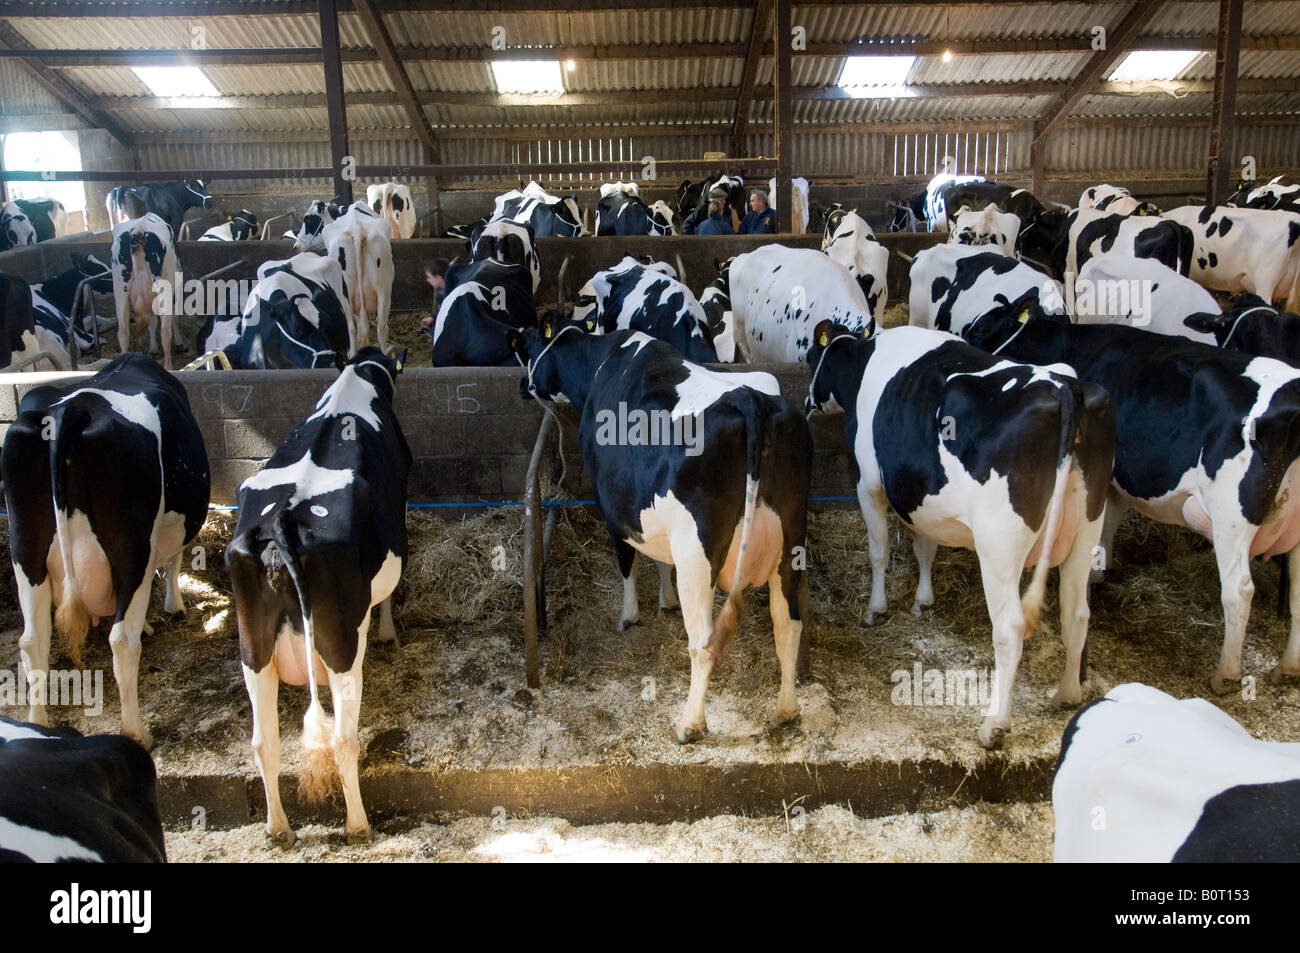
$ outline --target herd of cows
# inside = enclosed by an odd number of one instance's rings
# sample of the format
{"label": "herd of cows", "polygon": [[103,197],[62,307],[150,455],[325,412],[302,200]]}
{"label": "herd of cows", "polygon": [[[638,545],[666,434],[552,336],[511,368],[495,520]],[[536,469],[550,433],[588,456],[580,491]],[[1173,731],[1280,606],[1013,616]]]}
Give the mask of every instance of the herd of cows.
{"label": "herd of cows", "polygon": [[[530,186],[498,197],[489,218],[462,231],[469,255],[446,270],[446,293],[430,328],[435,366],[520,366],[524,395],[580,412],[579,444],[624,585],[619,629],[637,621],[636,555],[660,564],[661,606],[680,605],[690,653],[690,691],[672,734],[684,744],[705,734],[707,684],[739,626],[745,588],[767,586],[780,678],[774,721],[797,719],[796,678],[809,608],[804,551],[812,460],[811,413],[842,411],[873,570],[868,623],[885,610],[891,510],[912,533],[919,571],[912,612],[934,604],[931,570],[939,545],[974,549],[992,626],[996,689],[976,739],[992,749],[1009,729],[1017,665],[1043,610],[1048,570],[1058,567],[1064,664],[1055,702],[1080,705],[1092,583],[1111,565],[1111,540],[1125,510],[1211,539],[1220,577],[1225,637],[1210,687],[1222,694],[1243,678],[1241,652],[1253,595],[1252,558],[1280,556],[1289,575],[1290,636],[1270,677],[1275,684],[1300,674],[1300,337],[1300,187],[1283,178],[1233,196],[1240,204],[1162,210],[1112,185],[1087,189],[1070,210],[1001,183],[941,176],[900,209],[950,238],[910,262],[909,327],[883,328],[890,252],[855,209],[824,209],[822,250],[767,244],[725,261],[698,299],[668,263],[627,257],[590,277],[574,302],[538,315],[539,237],[584,234],[577,203]],[[316,201],[294,235],[296,256],[263,264],[246,307],[201,329],[198,349],[241,368],[338,367],[340,374],[261,470],[239,487],[239,522],[226,553],[271,838],[286,845],[295,839],[279,797],[278,684],[308,685],[300,789],[309,795],[340,779],[349,838],[370,836],[358,778],[362,670],[372,610],[380,606],[379,640],[393,638],[391,597],[407,561],[406,480],[412,457],[391,404],[404,358],[388,349],[393,242],[415,231],[409,190],[390,183],[348,207]],[[25,300],[70,322],[69,291],[83,280],[112,282],[122,353],[87,380],[35,388],[24,397],[0,456],[29,681],[48,670],[52,630],[67,638],[74,662],[90,625],[107,619],[124,734],[149,747],[136,679],[154,573],[166,572],[165,612],[183,612],[179,558],[206,518],[210,482],[204,443],[170,361],[171,329],[162,315],[163,367],[128,348],[131,317],[140,335],[154,310],[148,293],[176,256],[174,236],[186,209],[213,203],[202,181],[110,193],[114,245],[108,266],[88,258],[38,286],[3,278],[7,339]],[[1295,859],[1300,837],[1300,759],[1295,746],[1259,743],[1207,703],[1178,703],[1145,686],[1121,686],[1075,715],[1066,731],[1055,787],[1058,859]],[[159,824],[138,822],[140,788],[153,765],[135,759],[105,800],[101,832],[141,827],[137,844],[72,828],[0,790],[0,848],[36,858],[145,858],[162,849]],[[641,202],[635,184],[605,185],[596,210],[601,234],[664,234],[699,211],[711,190],[744,193],[742,181],[725,177],[682,186],[678,209]],[[0,720],[0,762],[41,766],[53,750],[45,707],[34,693],[27,726]],[[1130,754],[1169,767],[1158,796],[1113,767],[1113,732],[1147,740]],[[783,399],[776,377],[743,364],[804,362],[810,383],[803,408]],[[1230,768],[1179,784],[1205,722]],[[612,412],[639,411],[654,432],[639,441],[610,435]],[[1134,836],[1088,837],[1095,804],[1131,823]],[[256,219],[244,211],[203,237],[235,241],[256,231]],[[70,746],[99,779],[119,747]],[[329,683],[333,716],[320,705],[320,681]]]}

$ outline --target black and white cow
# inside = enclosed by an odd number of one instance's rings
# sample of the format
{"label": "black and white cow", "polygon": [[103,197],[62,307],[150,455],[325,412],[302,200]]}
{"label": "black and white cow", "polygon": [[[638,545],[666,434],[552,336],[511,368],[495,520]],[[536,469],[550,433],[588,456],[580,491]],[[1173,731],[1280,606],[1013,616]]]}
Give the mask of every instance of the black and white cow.
{"label": "black and white cow", "polygon": [[[988,356],[948,334],[912,326],[885,330],[869,338],[828,321],[818,326],[808,358],[811,375],[809,408],[846,410],[846,437],[859,468],[857,493],[868,530],[873,585],[868,620],[887,609],[885,573],[889,560],[888,510],[892,508],[912,531],[920,573],[912,612],[934,603],[931,569],[939,545],[973,548],[978,556],[992,630],[996,668],[995,697],[976,736],[983,747],[995,747],[1010,726],[1011,696],[1024,639],[1034,632],[1043,604],[1048,569],[1061,565],[1061,629],[1067,659],[1054,701],[1072,706],[1082,700],[1080,669],[1089,616],[1087,588],[1093,550],[1101,536],[1106,495],[1115,449],[1113,411],[1102,388],[1077,381],[1067,366],[1034,367]],[[1022,598],[1021,571],[1033,567],[1031,583]]]}
{"label": "black and white cow", "polygon": [[950,214],[949,243],[973,246],[990,246],[996,248],[1009,257],[1019,259],[1018,241],[1021,230],[1021,222],[1018,216],[1000,210],[992,205],[976,212],[963,204]]}
{"label": "black and white cow", "polygon": [[[776,379],[769,374],[716,371],[685,360],[673,347],[636,330],[598,336],[543,318],[540,329],[512,335],[514,346],[527,365],[529,389],[540,399],[566,398],[581,414],[579,437],[586,468],[625,583],[620,629],[638,617],[634,569],[637,552],[677,569],[677,590],[691,654],[691,690],[673,736],[682,744],[706,733],[705,699],[709,678],[735,634],[743,608],[743,591],[750,586],[770,585],[770,604],[781,674],[775,720],[789,721],[799,717],[794,679],[805,615],[803,568],[794,555],[805,544],[807,496],[811,477],[812,440],[805,418],[781,398]],[[720,587],[729,593],[715,620],[714,593]]]}
{"label": "black and white cow", "polygon": [[222,349],[233,369],[253,369],[342,367],[353,350],[353,326],[348,298],[344,290],[342,268],[335,259],[304,252],[289,260],[263,263],[241,314],[217,320],[211,318],[197,337],[199,353]]}
{"label": "black and white cow", "polygon": [[550,195],[536,181],[530,181],[523,190],[512,190],[496,197],[491,219],[503,218],[532,226],[535,237],[580,237],[585,231],[574,196],[561,197]]}
{"label": "black and white cow", "polygon": [[1127,216],[1159,216],[1163,214],[1161,209],[1152,203],[1136,200],[1128,189],[1107,184],[1087,188],[1081,195],[1077,208],[1094,210]]}
{"label": "black and white cow", "polygon": [[1141,214],[1128,215],[1092,209],[1076,209],[1067,217],[1067,235],[1065,247],[1058,249],[1055,265],[1062,275],[1076,275],[1091,257],[1107,254],[1124,254],[1132,257],[1153,259],[1185,276],[1193,266],[1193,237],[1190,229],[1176,220]]}
{"label": "black and white cow", "polygon": [[1300,315],[1278,311],[1258,296],[1250,293],[1240,293],[1233,298],[1229,307],[1221,312],[1213,309],[1204,309],[1205,313],[1191,314],[1184,318],[1184,323],[1191,331],[1211,336],[1211,343],[1224,348],[1258,356],[1271,357],[1300,368]]}
{"label": "black and white cow", "polygon": [[1271,301],[1284,300],[1286,310],[1300,313],[1300,214],[1276,210],[1244,209],[1225,206],[1183,206],[1166,213],[1166,218],[1181,223],[1191,230],[1196,245],[1189,276],[1207,287],[1226,292],[1249,291]]}
{"label": "black and white cow", "polygon": [[[277,698],[280,682],[310,686],[310,700],[303,724],[299,790],[315,799],[327,792],[337,771],[346,801],[346,832],[351,840],[369,839],[370,831],[358,784],[359,724],[363,664],[373,606],[381,605],[378,640],[394,641],[391,600],[407,555],[406,487],[412,456],[392,408],[396,377],[402,369],[402,358],[389,358],[371,346],[358,351],[318,402],[316,411],[294,429],[259,472],[242,483],[238,492],[239,520],[225,555],[236,608],[243,673],[253,710],[253,754],[263,780],[268,806],[266,832],[276,842],[288,847],[295,840],[279,796],[280,750]],[[332,722],[321,707],[317,683],[328,680],[333,710]],[[282,585],[273,577],[286,573]]]}
{"label": "black and white cow", "polygon": [[433,341],[432,366],[509,366],[515,364],[514,354],[509,345],[508,332],[511,328],[536,327],[537,320],[529,273],[522,265],[503,265],[495,261],[451,264],[445,275],[446,291],[436,316],[427,329]]}
{"label": "black and white cow", "polygon": [[654,338],[672,345],[690,361],[698,363],[716,363],[719,359],[704,310],[688,287],[662,271],[646,267],[630,256],[625,256],[618,264],[595,274],[590,283],[595,305],[593,312],[583,316],[587,330],[600,334],[607,334],[629,329],[642,331]]}
{"label": "black and white cow", "polygon": [[150,755],[136,742],[113,734],[83,737],[72,728],[51,729],[0,717],[0,862],[67,863],[121,863],[166,862],[164,836],[158,807],[156,771]]}
{"label": "black and white cow", "polygon": [[173,235],[179,235],[182,222],[187,211],[192,208],[212,208],[213,198],[202,179],[185,179],[174,183],[141,185],[115,188],[108,193],[106,200],[109,222],[112,227],[123,222],[140,218],[152,213],[164,220],[172,230]]}
{"label": "black and white cow", "polygon": [[[151,318],[157,312],[160,318],[164,366],[171,370],[171,346],[173,331],[172,298],[168,286],[176,281],[180,270],[172,230],[164,220],[155,214],[149,213],[143,217],[114,225],[112,233],[111,260],[113,287],[118,325],[119,350],[124,353],[128,351],[133,318],[137,336],[149,332],[153,344]],[[162,282],[163,302],[156,308],[159,293],[155,288],[155,282]]]}
{"label": "black and white cow", "polygon": [[[186,545],[198,535],[207,514],[211,479],[204,444],[185,391],[177,379],[146,356],[128,352],[117,357],[95,375],[64,387],[38,386],[23,397],[17,419],[6,433],[0,462],[11,531],[11,553],[24,626],[19,645],[30,686],[48,670],[51,622],[64,638],[74,664],[81,665],[81,648],[90,625],[105,617],[112,620],[109,638],[121,703],[122,732],[149,747],[152,739],[140,718],[137,675],[154,571],[166,568],[164,611],[175,614],[185,610],[178,579]],[[29,721],[48,725],[43,696],[32,696]]]}
{"label": "black and white cow", "polygon": [[24,211],[14,201],[0,206],[0,252],[37,243],[37,235],[35,227]]}
{"label": "black and white cow", "polygon": [[303,217],[299,230],[296,235],[286,232],[285,237],[294,237],[294,252],[309,251],[325,255],[326,247],[323,232],[325,226],[340,217],[348,211],[348,207],[335,200],[314,200],[310,204]]}
{"label": "black and white cow", "polygon": [[958,175],[947,173],[939,173],[928,182],[925,190],[924,215],[930,231],[948,230],[948,192],[952,187],[975,183],[981,183],[987,180],[983,177],[978,175]]}
{"label": "black and white cow", "polygon": [[59,200],[51,198],[43,199],[15,199],[14,202],[30,221],[36,233],[37,242],[48,241],[67,234],[68,224],[68,215],[65,207]]}
{"label": "black and white cow", "polygon": [[1300,862],[1300,744],[1259,740],[1218,707],[1200,698],[1180,700],[1144,684],[1119,685],[1075,714],[1063,733],[1052,793],[1055,822],[1054,861],[1061,862],[1152,863],[1223,863]]}
{"label": "black and white cow", "polygon": [[[818,250],[769,244],[735,257],[725,264],[715,284],[723,293],[733,316],[736,347],[747,362],[803,362],[812,341],[812,331],[821,320],[831,320],[859,331],[874,329],[875,322],[861,287],[843,266]],[[715,305],[706,305],[705,297],[717,300],[708,290],[701,300],[711,327],[718,327]]]}
{"label": "black and white cow", "polygon": [[609,186],[603,186],[601,196],[596,206],[597,224],[597,235],[672,235],[674,231],[671,209],[662,201],[649,205],[637,195],[618,190],[603,192]]}
{"label": "black and white cow", "polygon": [[507,219],[496,219],[473,226],[468,238],[470,261],[494,261],[507,265],[517,265],[527,267],[532,277],[532,287],[535,295],[540,283],[540,258],[536,250],[531,224],[514,222]]}
{"label": "black and white cow", "polygon": [[227,222],[207,229],[198,240],[203,241],[246,241],[256,238],[259,224],[257,216],[247,210],[241,210],[238,214],[228,217]]}
{"label": "black and white cow", "polygon": [[0,368],[7,368],[14,362],[36,354],[41,350],[36,332],[37,328],[33,313],[31,291],[25,280],[16,275],[7,275],[0,271]]}
{"label": "black and white cow", "polygon": [[716,190],[725,192],[726,208],[743,216],[746,210],[746,192],[743,178],[739,176],[730,176],[720,173],[701,183],[696,204],[691,208],[681,212],[682,219],[681,234],[695,234],[695,228],[708,217],[710,194]]}
{"label": "black and white cow", "polygon": [[[1276,177],[1265,184],[1252,187],[1241,197],[1242,201],[1235,203],[1249,208],[1278,210],[1300,213],[1300,184],[1285,175]],[[1233,198],[1227,204],[1234,204]]]}
{"label": "black and white cow", "polygon": [[1071,310],[1078,324],[1121,323],[1162,334],[1177,335],[1206,344],[1215,344],[1213,336],[1196,330],[1184,322],[1188,316],[1203,313],[1218,313],[1219,307],[1215,297],[1202,286],[1155,260],[1116,253],[1092,258],[1083,266],[1076,282]]}
{"label": "black and white cow", "polygon": [[998,251],[990,251],[978,246],[942,244],[920,251],[915,257],[910,270],[909,325],[959,334],[982,314],[1005,302],[1030,298],[1037,300],[1048,313],[1067,314],[1064,294],[1060,284],[1027,265]]}
{"label": "black and white cow", "polygon": [[400,183],[390,182],[367,186],[366,195],[367,205],[380,217],[390,224],[390,239],[407,239],[415,235],[416,219],[409,186]]}
{"label": "black and white cow", "polygon": [[[109,268],[92,255],[87,256],[71,253],[72,266],[59,274],[31,286],[33,311],[36,322],[66,343],[74,309],[77,289],[83,281],[88,281],[91,288],[98,294],[109,294],[113,292],[112,276]],[[93,339],[85,328],[83,323],[71,328],[79,345],[83,349],[93,346]],[[89,320],[99,320],[92,315]]]}
{"label": "black and white cow", "polygon": [[[1300,478],[1300,370],[1276,360],[1237,353],[1176,337],[1118,325],[1071,325],[1064,319],[1044,315],[1035,305],[1013,303],[982,316],[964,335],[972,343],[1014,359],[1035,363],[1065,362],[1083,379],[1104,387],[1113,399],[1117,422],[1117,453],[1102,544],[1105,563],[1111,564],[1114,530],[1128,507],[1155,521],[1194,530],[1212,541],[1220,577],[1226,631],[1221,656],[1210,685],[1219,694],[1242,676],[1241,653],[1254,588],[1249,565],[1254,556],[1288,554],[1292,580],[1300,578],[1300,498],[1295,491]],[[1287,646],[1271,678],[1300,674],[1300,586],[1291,585],[1292,626]]]}
{"label": "black and white cow", "polygon": [[857,214],[856,210],[847,210],[837,203],[826,214],[821,250],[839,264],[857,281],[867,302],[870,313],[878,324],[882,322],[888,301],[887,270],[889,251],[876,238],[869,224]]}
{"label": "black and white cow", "polygon": [[375,315],[378,346],[385,352],[389,347],[388,337],[394,268],[389,223],[373,213],[365,203],[356,202],[341,216],[325,225],[322,232],[328,256],[337,260],[342,267],[344,284],[350,296],[350,310],[355,332],[350,336],[355,348],[365,347],[370,339],[369,316]]}
{"label": "black and white cow", "polygon": [[964,206],[973,211],[980,211],[995,205],[1001,211],[1015,215],[1025,228],[1047,209],[1044,203],[1027,190],[992,181],[977,180],[947,186],[943,191],[944,208],[951,210],[958,209]]}

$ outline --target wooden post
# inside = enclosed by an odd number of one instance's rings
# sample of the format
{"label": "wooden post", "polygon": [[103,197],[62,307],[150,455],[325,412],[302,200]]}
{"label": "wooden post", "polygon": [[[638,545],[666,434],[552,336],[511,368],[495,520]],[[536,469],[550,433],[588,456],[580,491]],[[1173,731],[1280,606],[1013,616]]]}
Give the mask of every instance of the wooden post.
{"label": "wooden post", "polygon": [[1045,182],[1045,174],[1043,150],[1043,140],[1036,139],[1031,142],[1030,155],[1032,174],[1032,185],[1031,190],[1032,194],[1042,200],[1044,196]]}
{"label": "wooden post", "polygon": [[1220,13],[1207,167],[1207,204],[1211,206],[1222,204],[1229,194],[1229,169],[1233,163],[1231,153],[1234,143],[1235,124],[1234,120],[1242,21],[1242,0],[1220,0]]}
{"label": "wooden post", "polygon": [[318,8],[323,56],[326,93],[326,103],[329,123],[331,156],[335,194],[348,206],[353,202],[352,179],[343,177],[345,157],[351,156],[349,145],[340,52],[336,0],[318,0]]}
{"label": "wooden post", "polygon": [[523,583],[525,664],[527,685],[531,688],[540,688],[540,672],[538,642],[544,595],[542,588],[545,552],[541,511],[540,474],[542,459],[554,428],[555,417],[547,412],[543,418],[529,463],[524,492],[524,552]]}
{"label": "wooden post", "polygon": [[792,186],[791,182],[793,153],[793,106],[791,64],[791,41],[792,37],[791,0],[775,0],[773,22],[775,133],[775,149],[777,162],[775,206],[777,210],[777,233],[787,234],[793,231]]}

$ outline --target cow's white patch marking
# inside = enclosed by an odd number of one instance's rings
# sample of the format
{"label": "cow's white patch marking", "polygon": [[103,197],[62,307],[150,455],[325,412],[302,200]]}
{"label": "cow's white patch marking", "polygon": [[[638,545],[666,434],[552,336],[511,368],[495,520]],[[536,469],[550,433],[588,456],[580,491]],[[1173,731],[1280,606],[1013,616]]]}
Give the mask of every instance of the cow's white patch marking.
{"label": "cow's white patch marking", "polygon": [[373,385],[358,374],[354,365],[345,368],[333,385],[324,393],[317,403],[315,412],[306,419],[310,421],[320,418],[353,415],[359,417],[377,431],[380,427],[379,417],[370,407],[377,398],[377,392]]}
{"label": "cow's white patch marking", "polygon": [[763,372],[732,373],[715,371],[699,365],[687,363],[688,377],[676,386],[678,401],[670,411],[670,418],[675,419],[688,415],[697,415],[716,402],[727,392],[745,386],[772,396],[780,396],[779,385],[773,375]]}
{"label": "cow's white patch marking", "polygon": [[352,483],[355,475],[352,470],[336,470],[320,467],[312,460],[309,451],[300,460],[290,466],[263,470],[245,480],[240,488],[255,489],[270,489],[291,484],[297,487],[287,503],[291,507],[304,500],[343,489]]}
{"label": "cow's white patch marking", "polygon": [[261,511],[260,515],[264,516],[274,509],[277,504],[275,502],[271,502],[266,505]]}
{"label": "cow's white patch marking", "polygon": [[102,862],[103,858],[74,840],[21,825],[0,816],[0,842],[6,849],[15,851],[28,857],[38,863],[52,863],[62,861]]}
{"label": "cow's white patch marking", "polygon": [[161,434],[161,425],[157,410],[143,394],[126,394],[95,388],[81,388],[56,402],[54,406],[59,406],[82,394],[94,394],[103,398],[118,415],[147,430],[157,437]]}

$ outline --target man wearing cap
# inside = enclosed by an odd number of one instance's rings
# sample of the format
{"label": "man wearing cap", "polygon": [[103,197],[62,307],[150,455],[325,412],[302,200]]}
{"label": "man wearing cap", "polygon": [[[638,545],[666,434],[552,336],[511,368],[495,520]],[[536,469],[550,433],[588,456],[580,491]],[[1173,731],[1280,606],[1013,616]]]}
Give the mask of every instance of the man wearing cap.
{"label": "man wearing cap", "polygon": [[766,193],[760,189],[753,189],[750,194],[749,202],[750,210],[745,216],[739,230],[739,234],[772,234],[776,232],[776,212],[768,206]]}
{"label": "man wearing cap", "polygon": [[726,189],[715,189],[710,192],[707,218],[696,226],[695,235],[730,235],[735,233],[732,220],[733,215],[727,207]]}

